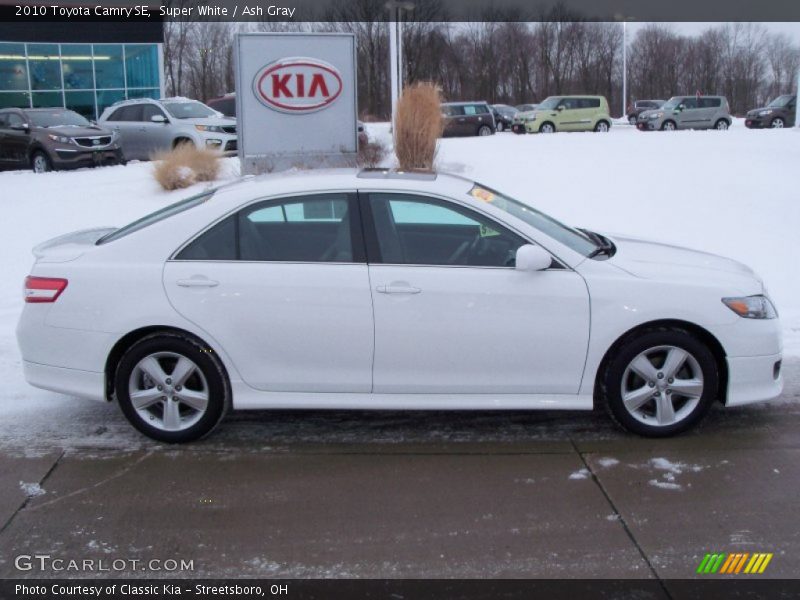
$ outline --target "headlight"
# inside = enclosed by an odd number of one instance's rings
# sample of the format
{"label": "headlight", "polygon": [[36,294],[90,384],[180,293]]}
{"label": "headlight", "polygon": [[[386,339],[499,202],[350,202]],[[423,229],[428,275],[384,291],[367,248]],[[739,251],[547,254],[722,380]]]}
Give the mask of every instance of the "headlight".
{"label": "headlight", "polygon": [[758,112],[759,116],[766,116],[772,114],[773,111],[771,110],[763,110]]}
{"label": "headlight", "polygon": [[773,319],[778,317],[777,312],[771,301],[765,295],[756,295],[745,297],[736,297],[722,298],[722,302],[735,313],[744,318],[757,319]]}
{"label": "headlight", "polygon": [[72,141],[69,137],[50,134],[48,134],[48,137],[52,140],[56,142],[64,144],[68,144]]}
{"label": "headlight", "polygon": [[203,132],[224,133],[223,127],[219,126],[194,125],[197,130]]}
{"label": "headlight", "polygon": [[663,115],[663,113],[654,113],[649,116],[649,119],[657,119],[662,117]]}

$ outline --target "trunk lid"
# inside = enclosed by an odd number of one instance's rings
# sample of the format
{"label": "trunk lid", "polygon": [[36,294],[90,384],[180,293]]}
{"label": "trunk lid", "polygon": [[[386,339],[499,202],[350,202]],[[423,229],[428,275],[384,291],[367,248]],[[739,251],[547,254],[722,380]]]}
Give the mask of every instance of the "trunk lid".
{"label": "trunk lid", "polygon": [[48,240],[35,246],[32,251],[37,263],[55,263],[68,262],[76,259],[95,246],[96,243],[100,238],[118,229],[114,227],[101,227],[72,232]]}

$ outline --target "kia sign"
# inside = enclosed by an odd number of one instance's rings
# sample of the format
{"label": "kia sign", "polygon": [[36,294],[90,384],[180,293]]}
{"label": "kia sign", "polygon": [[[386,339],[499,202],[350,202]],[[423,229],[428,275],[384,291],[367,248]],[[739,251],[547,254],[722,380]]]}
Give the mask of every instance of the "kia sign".
{"label": "kia sign", "polygon": [[351,34],[325,33],[304,34],[294,33],[246,33],[236,35],[236,105],[238,124],[238,148],[243,173],[269,172],[295,168],[355,166],[357,152],[356,59],[355,37]]}
{"label": "kia sign", "polygon": [[266,66],[254,78],[254,94],[266,106],[276,110],[293,114],[309,113],[329,107],[340,95],[343,87],[340,72],[332,65],[306,57],[300,57],[281,60]]}

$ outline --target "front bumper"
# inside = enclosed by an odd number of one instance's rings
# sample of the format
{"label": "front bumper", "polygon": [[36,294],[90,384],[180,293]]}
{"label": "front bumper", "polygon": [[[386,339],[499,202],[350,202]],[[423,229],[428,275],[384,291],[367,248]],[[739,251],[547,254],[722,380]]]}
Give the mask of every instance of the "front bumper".
{"label": "front bumper", "polygon": [[525,127],[523,123],[513,123],[511,127],[511,129],[514,133],[519,134],[523,134],[527,133]]}
{"label": "front bumper", "polygon": [[96,149],[79,149],[73,148],[57,147],[49,152],[50,158],[55,169],[71,169],[87,167],[113,165],[125,163],[121,149],[118,147],[114,148]]}
{"label": "front bumper", "polygon": [[771,119],[773,117],[748,117],[745,121],[745,125],[747,128],[754,129],[766,128],[770,127]]}
{"label": "front bumper", "polygon": [[637,121],[636,126],[638,130],[643,131],[652,131],[659,130],[662,123],[661,119],[655,119],[651,120],[650,119],[646,120],[641,120]]}
{"label": "front bumper", "polygon": [[237,136],[223,133],[209,132],[202,137],[204,147],[206,148],[220,151],[225,156],[235,156],[238,152],[238,140]]}
{"label": "front bumper", "polygon": [[765,356],[747,357],[731,357],[727,359],[729,375],[726,406],[737,406],[771,400],[779,396],[783,392],[782,354],[774,354]]}

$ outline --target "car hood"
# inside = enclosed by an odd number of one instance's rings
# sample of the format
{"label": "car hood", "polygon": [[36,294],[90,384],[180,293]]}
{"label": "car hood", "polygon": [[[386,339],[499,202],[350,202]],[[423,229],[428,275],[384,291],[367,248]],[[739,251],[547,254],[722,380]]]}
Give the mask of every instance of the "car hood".
{"label": "car hood", "polygon": [[649,241],[637,238],[610,234],[606,236],[618,247],[615,255],[609,260],[612,264],[637,277],[648,279],[681,280],[689,280],[708,285],[718,284],[732,291],[737,290],[744,294],[759,293],[763,292],[763,282],[750,267],[731,259],[709,253],[669,244]]}
{"label": "car hood", "polygon": [[109,130],[98,127],[85,127],[63,126],[58,126],[56,127],[52,127],[42,128],[41,131],[50,134],[71,137],[86,137],[108,135],[112,135]]}
{"label": "car hood", "polygon": [[174,119],[178,123],[184,123],[196,125],[236,127],[236,119],[221,117],[205,117],[203,118],[192,118]]}
{"label": "car hood", "polygon": [[642,118],[646,118],[648,117],[652,114],[656,114],[660,112],[665,112],[663,108],[654,109],[650,108],[652,109],[647,109],[643,110],[639,113],[639,117]]}

